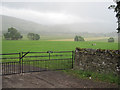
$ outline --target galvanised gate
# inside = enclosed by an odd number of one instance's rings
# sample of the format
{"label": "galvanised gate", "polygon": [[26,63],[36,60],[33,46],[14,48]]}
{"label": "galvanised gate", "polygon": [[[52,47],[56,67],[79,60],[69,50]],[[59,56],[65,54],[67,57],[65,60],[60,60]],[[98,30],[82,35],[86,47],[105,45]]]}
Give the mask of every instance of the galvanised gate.
{"label": "galvanised gate", "polygon": [[5,75],[16,74],[30,72],[37,72],[49,70],[60,70],[71,69],[73,68],[74,56],[74,51],[49,51],[45,52],[26,52],[14,53],[0,54],[1,58],[0,59],[3,61],[0,63],[2,66],[2,75]]}

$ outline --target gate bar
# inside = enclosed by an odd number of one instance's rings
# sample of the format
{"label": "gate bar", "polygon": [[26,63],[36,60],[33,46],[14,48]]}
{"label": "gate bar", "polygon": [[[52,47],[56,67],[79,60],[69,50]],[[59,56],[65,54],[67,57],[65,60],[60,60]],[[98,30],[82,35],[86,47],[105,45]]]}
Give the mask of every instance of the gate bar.
{"label": "gate bar", "polygon": [[19,53],[19,62],[20,72],[21,74],[21,53]]}
{"label": "gate bar", "polygon": [[74,55],[73,57],[74,51],[72,51],[72,69],[73,67],[73,63]]}

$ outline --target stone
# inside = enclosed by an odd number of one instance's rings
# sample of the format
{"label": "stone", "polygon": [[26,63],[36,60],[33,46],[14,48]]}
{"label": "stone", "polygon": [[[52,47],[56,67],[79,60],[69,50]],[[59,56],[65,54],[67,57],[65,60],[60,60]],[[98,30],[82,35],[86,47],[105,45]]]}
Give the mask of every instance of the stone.
{"label": "stone", "polygon": [[84,49],[78,48],[75,53],[75,63],[74,68],[77,67],[79,67],[80,70],[86,70],[90,69],[88,70],[104,73],[112,73],[110,72],[114,73],[118,73],[116,72],[119,71],[119,68],[116,68],[119,62],[117,61],[120,59],[120,55],[118,53],[120,52],[117,50],[107,50],[103,49],[105,50],[99,49]]}

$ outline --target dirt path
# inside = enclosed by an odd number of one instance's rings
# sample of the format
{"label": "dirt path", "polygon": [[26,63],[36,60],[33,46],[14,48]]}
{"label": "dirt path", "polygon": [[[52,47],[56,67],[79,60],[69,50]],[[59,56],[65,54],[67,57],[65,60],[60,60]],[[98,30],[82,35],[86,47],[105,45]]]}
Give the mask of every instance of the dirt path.
{"label": "dirt path", "polygon": [[96,82],[92,80],[79,79],[70,75],[68,75],[60,71],[44,71],[42,72],[37,72],[29,73],[19,74],[11,75],[3,76],[2,79],[3,79],[2,82],[3,88],[116,88],[119,86],[112,84],[100,82]]}

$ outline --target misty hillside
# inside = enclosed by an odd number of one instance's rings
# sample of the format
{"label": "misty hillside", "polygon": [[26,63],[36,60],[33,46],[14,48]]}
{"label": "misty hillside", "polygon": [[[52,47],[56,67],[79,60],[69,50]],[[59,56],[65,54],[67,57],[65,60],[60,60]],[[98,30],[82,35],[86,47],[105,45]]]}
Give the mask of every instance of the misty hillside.
{"label": "misty hillside", "polygon": [[64,25],[60,26],[62,25],[58,26],[52,26],[42,25],[37,23],[31,22],[33,21],[28,21],[21,19],[13,17],[6,16],[2,16],[2,27],[3,33],[6,32],[9,27],[14,27],[18,30],[20,30],[18,31],[24,34],[28,34],[26,33],[32,32],[42,34],[55,33],[55,34],[60,33],[64,33],[67,32],[65,33],[69,32],[70,29],[63,26]]}
{"label": "misty hillside", "polygon": [[111,27],[106,27],[104,24],[100,23],[96,24],[96,25],[93,23],[81,23],[71,24],[51,25],[43,25],[29,21],[23,20],[24,19],[19,19],[14,17],[4,16],[2,16],[2,29],[3,33],[7,32],[8,28],[10,27],[14,27],[20,32],[23,34],[28,34],[26,33],[32,32],[37,33],[41,35],[56,35],[60,34],[58,35],[65,34],[75,35],[90,36],[115,36],[118,34],[114,32],[110,33],[102,34],[104,33],[97,33],[99,34],[93,33],[88,33],[88,31],[91,32],[97,31],[95,30],[101,31],[105,29],[106,30],[111,29]]}
{"label": "misty hillside", "polygon": [[32,22],[21,19],[15,18],[14,17],[2,16],[2,27],[3,33],[6,32],[9,27],[14,27],[20,32],[26,34],[24,33],[33,32],[39,32],[40,33],[44,31],[45,27],[39,24]]}

